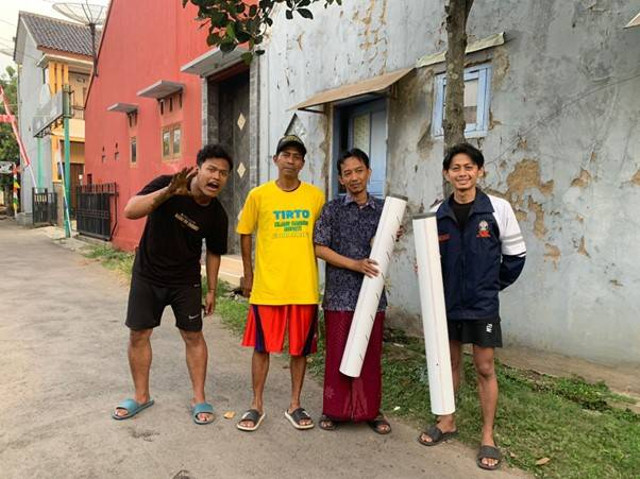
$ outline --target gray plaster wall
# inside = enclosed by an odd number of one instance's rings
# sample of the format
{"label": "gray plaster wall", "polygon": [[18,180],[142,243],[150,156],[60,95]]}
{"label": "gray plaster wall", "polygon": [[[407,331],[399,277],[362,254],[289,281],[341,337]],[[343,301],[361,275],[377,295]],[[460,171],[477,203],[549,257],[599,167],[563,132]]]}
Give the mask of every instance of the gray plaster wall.
{"label": "gray plaster wall", "polygon": [[[469,64],[489,62],[492,66],[489,134],[471,141],[483,149],[487,162],[484,189],[509,200],[516,211],[528,246],[527,264],[519,281],[502,295],[503,329],[506,341],[604,362],[640,362],[640,306],[638,261],[640,224],[636,215],[640,194],[640,28],[624,30],[624,26],[637,12],[638,6],[621,0],[543,0],[524,2],[503,0],[475,3],[467,26],[471,41],[504,31],[506,44],[468,56]],[[314,8],[315,21],[277,19],[260,66],[261,182],[275,176],[270,160],[278,137],[294,122],[310,148],[303,178],[329,191],[332,175],[332,107],[326,107],[325,115],[292,111],[288,108],[321,91],[413,65],[420,56],[446,49],[443,1],[429,0],[386,1],[354,0],[340,7]],[[417,282],[413,268],[415,255],[409,217],[429,207],[442,193],[442,140],[432,136],[431,121],[434,105],[434,76],[444,70],[443,63],[415,70],[397,84],[388,102],[388,146],[387,191],[409,195],[408,233],[399,245],[391,267],[389,289],[391,322],[420,334]]]}
{"label": "gray plaster wall", "polygon": [[[26,35],[23,65],[19,67],[18,98],[19,130],[28,156],[32,164],[33,174],[38,182],[38,167],[42,168],[41,176],[44,184],[38,186],[51,188],[52,177],[51,166],[51,141],[49,137],[44,137],[41,141],[41,163],[38,165],[38,139],[33,137],[32,123],[39,107],[40,95],[43,84],[43,70],[36,65],[42,54],[36,47],[35,43],[30,35]],[[32,213],[32,193],[33,183],[31,174],[26,168],[21,158],[22,175],[21,196],[22,211],[26,213]]]}

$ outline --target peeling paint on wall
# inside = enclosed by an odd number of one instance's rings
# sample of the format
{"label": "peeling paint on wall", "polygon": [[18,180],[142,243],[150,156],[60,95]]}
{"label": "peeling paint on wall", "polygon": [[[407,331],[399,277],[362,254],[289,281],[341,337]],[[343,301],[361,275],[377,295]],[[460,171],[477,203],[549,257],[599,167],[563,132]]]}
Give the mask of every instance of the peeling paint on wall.
{"label": "peeling paint on wall", "polygon": [[545,251],[544,256],[546,261],[547,259],[553,262],[554,268],[557,271],[558,264],[559,258],[560,260],[561,253],[558,247],[549,243],[545,243]]}
{"label": "peeling paint on wall", "polygon": [[550,180],[543,184],[541,180],[539,161],[532,159],[524,159],[517,164],[512,172],[508,175],[507,180],[508,191],[511,195],[515,194],[521,197],[527,189],[533,188],[537,189],[547,197],[553,192],[554,181]]}
{"label": "peeling paint on wall", "polygon": [[492,69],[491,82],[493,91],[500,89],[509,71],[510,65],[509,59],[507,53],[507,49],[503,47],[497,47],[492,52],[492,57],[491,61]]}
{"label": "peeling paint on wall", "polygon": [[540,239],[544,239],[548,231],[545,225],[544,221],[544,217],[545,213],[543,208],[541,204],[535,201],[530,197],[528,201],[528,207],[529,211],[535,215],[535,219],[533,225],[533,231],[536,237]]}
{"label": "peeling paint on wall", "polygon": [[589,258],[591,257],[587,250],[586,249],[585,240],[584,236],[582,236],[578,245],[577,250],[578,254],[584,255],[585,256]]}
{"label": "peeling paint on wall", "polygon": [[585,169],[581,169],[580,175],[572,181],[571,186],[582,188],[585,188],[590,182],[592,178],[591,174],[586,170]]}

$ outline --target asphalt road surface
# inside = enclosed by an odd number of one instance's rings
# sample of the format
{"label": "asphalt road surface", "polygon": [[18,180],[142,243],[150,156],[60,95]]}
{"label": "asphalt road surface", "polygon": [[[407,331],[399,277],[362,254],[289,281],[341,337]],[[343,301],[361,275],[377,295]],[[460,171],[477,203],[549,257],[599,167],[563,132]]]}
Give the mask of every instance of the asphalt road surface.
{"label": "asphalt road surface", "polygon": [[[336,431],[295,431],[282,415],[289,401],[289,377],[286,358],[274,357],[266,390],[266,418],[259,430],[253,433],[239,432],[234,424],[250,402],[250,351],[239,346],[239,340],[220,325],[219,317],[206,319],[205,329],[210,355],[206,394],[218,412],[214,424],[197,427],[189,415],[190,385],[184,358],[184,348],[168,308],[161,326],[154,332],[151,392],[156,404],[133,419],[117,422],[110,415],[116,403],[132,394],[126,355],[127,331],[123,324],[129,286],[119,276],[45,236],[41,231],[18,228],[10,219],[0,220],[0,268],[2,280],[0,291],[0,478],[116,478],[185,479],[262,477],[345,478],[420,478],[526,477],[520,470],[482,471],[475,466],[475,450],[454,442],[429,449],[417,443],[418,429],[392,420],[393,434],[379,437],[365,425],[344,426]],[[321,411],[321,386],[308,377],[303,394],[303,404],[316,419]],[[222,415],[229,410],[237,413],[230,421]]]}

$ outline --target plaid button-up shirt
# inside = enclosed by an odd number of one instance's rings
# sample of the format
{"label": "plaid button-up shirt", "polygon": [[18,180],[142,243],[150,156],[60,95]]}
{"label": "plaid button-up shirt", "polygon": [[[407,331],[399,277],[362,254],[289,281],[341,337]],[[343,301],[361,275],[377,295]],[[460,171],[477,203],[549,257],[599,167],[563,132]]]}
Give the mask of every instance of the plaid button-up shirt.
{"label": "plaid button-up shirt", "polygon": [[[320,245],[328,247],[339,254],[354,259],[368,258],[371,252],[371,247],[382,212],[384,201],[369,195],[368,200],[363,206],[358,205],[351,196],[341,197],[326,203],[320,216],[315,225],[314,234],[314,243]],[[336,267],[326,263],[325,289],[323,303],[323,309],[333,311],[354,311],[364,275],[350,270]],[[377,310],[385,310],[387,305],[386,295],[384,290]]]}

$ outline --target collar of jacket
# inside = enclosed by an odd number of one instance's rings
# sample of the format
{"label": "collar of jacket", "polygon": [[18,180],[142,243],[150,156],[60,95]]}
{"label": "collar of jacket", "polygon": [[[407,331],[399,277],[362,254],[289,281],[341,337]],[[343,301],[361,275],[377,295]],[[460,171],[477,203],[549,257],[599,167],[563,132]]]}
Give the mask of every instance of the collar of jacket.
{"label": "collar of jacket", "polygon": [[[490,200],[487,194],[484,193],[480,188],[476,188],[476,196],[469,215],[484,213],[493,213],[494,211]],[[436,219],[441,219],[445,217],[449,217],[457,221],[454,214],[450,203],[453,197],[453,193],[447,200],[443,202],[441,206],[437,211]]]}

